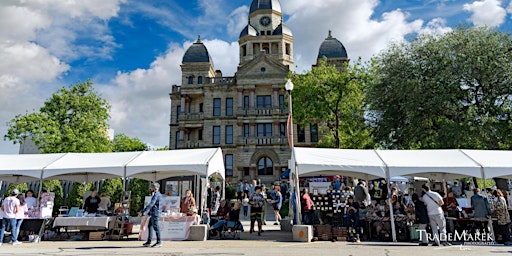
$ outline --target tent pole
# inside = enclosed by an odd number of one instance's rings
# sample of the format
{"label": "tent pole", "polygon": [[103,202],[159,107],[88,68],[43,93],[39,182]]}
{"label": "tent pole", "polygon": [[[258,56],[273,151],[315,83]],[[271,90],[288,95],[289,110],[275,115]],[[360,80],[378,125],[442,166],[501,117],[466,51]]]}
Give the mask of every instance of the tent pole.
{"label": "tent pole", "polygon": [[296,220],[298,225],[301,225],[302,223],[301,209],[300,196],[300,188],[298,172],[297,167],[296,165],[292,167],[294,168],[295,184],[296,189],[295,192],[295,196],[296,212],[297,216]]}
{"label": "tent pole", "polygon": [[[390,211],[390,217],[392,233],[392,238],[393,242],[397,242],[396,235],[396,231],[394,219],[394,211],[392,203],[391,197],[389,197],[388,200]],[[390,167],[386,166],[386,175],[387,183],[388,195],[391,195],[390,178],[389,168]]]}

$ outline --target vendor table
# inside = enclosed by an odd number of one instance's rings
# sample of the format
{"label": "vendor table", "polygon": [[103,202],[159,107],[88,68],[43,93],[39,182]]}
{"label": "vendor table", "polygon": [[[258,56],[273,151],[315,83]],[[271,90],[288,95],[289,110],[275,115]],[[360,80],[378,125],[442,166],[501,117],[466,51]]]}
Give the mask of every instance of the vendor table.
{"label": "vendor table", "polygon": [[29,235],[33,234],[37,235],[42,239],[43,239],[43,235],[46,229],[51,227],[52,221],[53,223],[53,218],[27,218],[23,220],[23,221],[20,228],[20,235],[22,238],[22,240],[27,240]]}
{"label": "vendor table", "polygon": [[65,228],[68,230],[72,229],[76,229],[82,231],[104,230],[108,230],[111,224],[110,223],[115,220],[115,217],[57,217],[54,219],[53,226],[55,228]]}
{"label": "vendor table", "polygon": [[[159,223],[161,234],[161,241],[177,241],[184,240],[188,239],[190,226],[193,225],[198,224],[198,216],[163,216],[159,218]],[[149,216],[143,216],[141,220],[141,225],[139,235],[139,240],[143,241],[147,240],[148,236],[148,224]],[[154,240],[157,236],[153,236]]]}
{"label": "vendor table", "polygon": [[[408,230],[408,224],[415,220],[408,216],[395,216],[394,218],[395,224],[395,228],[397,232],[397,240],[401,241],[402,240],[407,240]],[[366,226],[366,229],[368,233],[368,239],[371,240],[372,236],[373,222],[380,222],[384,223],[387,222],[391,222],[391,217],[369,216],[362,216],[360,219],[361,223],[366,223],[364,224],[360,224],[360,227]],[[391,228],[390,224],[386,226],[390,226],[388,227]],[[391,232],[391,230],[388,231]]]}

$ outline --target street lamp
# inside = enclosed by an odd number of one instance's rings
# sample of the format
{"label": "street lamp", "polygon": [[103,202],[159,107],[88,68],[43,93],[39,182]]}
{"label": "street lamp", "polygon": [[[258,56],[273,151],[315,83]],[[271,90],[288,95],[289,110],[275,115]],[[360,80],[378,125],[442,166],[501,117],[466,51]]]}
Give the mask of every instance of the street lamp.
{"label": "street lamp", "polygon": [[[294,145],[293,126],[292,103],[292,92],[294,85],[289,78],[285,85],[285,88],[289,95],[289,128],[288,126],[290,136],[289,137],[289,143],[291,150],[291,154],[293,154]],[[297,167],[296,169],[294,165],[289,167],[293,169],[289,171],[291,176],[292,172],[295,177],[295,201],[296,209],[294,214],[296,218],[297,224],[301,224],[301,209],[300,200],[299,181],[299,177]]]}

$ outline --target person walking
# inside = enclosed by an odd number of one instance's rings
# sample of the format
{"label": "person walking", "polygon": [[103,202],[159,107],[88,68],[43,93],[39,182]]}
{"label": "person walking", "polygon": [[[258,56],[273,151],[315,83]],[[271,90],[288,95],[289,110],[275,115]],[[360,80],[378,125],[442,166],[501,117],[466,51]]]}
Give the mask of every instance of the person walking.
{"label": "person walking", "polygon": [[16,189],[13,189],[10,196],[3,200],[1,208],[3,212],[3,216],[2,227],[0,231],[0,246],[2,246],[5,230],[9,222],[11,227],[12,241],[12,245],[18,245],[23,244],[18,241],[16,236],[13,234],[17,234],[16,225],[16,214],[19,210],[20,202],[17,196],[20,192]]}
{"label": "person walking", "polygon": [[438,246],[442,245],[447,246],[452,245],[447,241],[440,242],[441,238],[445,239],[447,237],[446,228],[446,221],[442,207],[444,203],[443,199],[439,193],[430,190],[430,187],[425,184],[422,187],[424,194],[422,198],[426,206],[429,220],[433,235],[434,241],[434,246]]}
{"label": "person walking", "polygon": [[14,238],[15,237],[18,238],[19,236],[21,225],[23,221],[28,213],[28,206],[25,200],[25,197],[23,193],[19,193],[17,197],[20,202],[20,204],[18,212],[16,214],[16,234],[12,234]]}
{"label": "person walking", "polygon": [[274,225],[280,225],[280,221],[282,218],[280,214],[280,210],[282,206],[283,198],[282,194],[280,191],[280,187],[278,186],[274,186],[274,192],[272,204],[273,212],[274,210],[275,221]]}
{"label": "person walking", "polygon": [[418,194],[414,193],[412,196],[412,200],[414,204],[415,210],[415,219],[419,226],[420,237],[421,241],[419,244],[421,246],[428,246],[428,241],[426,229],[429,220],[428,217],[428,213],[425,205],[423,201],[421,201]]}
{"label": "person walking", "polygon": [[[140,214],[143,215],[146,213],[149,213],[148,232],[148,237],[146,243],[143,244],[144,247],[162,247],[161,240],[161,236],[159,224],[159,220],[161,212],[162,199],[162,195],[159,191],[160,185],[159,183],[151,183],[150,189],[153,194],[150,203],[142,210]],[[153,234],[153,230],[155,231],[157,240],[155,244],[151,245],[152,238]]]}
{"label": "person walking", "polygon": [[258,236],[261,236],[262,226],[262,218],[263,208],[265,201],[261,192],[261,187],[257,186],[255,188],[255,193],[250,196],[249,202],[251,206],[250,211],[250,229],[249,233],[255,232],[254,231],[254,227],[256,220],[258,223]]}

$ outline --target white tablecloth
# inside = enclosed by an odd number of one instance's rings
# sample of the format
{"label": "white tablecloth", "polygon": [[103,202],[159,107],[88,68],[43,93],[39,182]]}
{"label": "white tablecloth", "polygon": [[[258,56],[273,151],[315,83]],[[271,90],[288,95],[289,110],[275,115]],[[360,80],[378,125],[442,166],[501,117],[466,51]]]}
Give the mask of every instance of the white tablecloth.
{"label": "white tablecloth", "polygon": [[54,220],[53,227],[65,227],[69,229],[74,228],[82,230],[104,230],[109,229],[109,223],[114,220],[115,217],[56,217]]}
{"label": "white tablecloth", "polygon": [[[177,241],[184,240],[188,239],[190,226],[198,223],[197,220],[197,216],[182,216],[178,217],[160,217],[159,221],[159,225],[161,233],[161,240],[166,241]],[[149,216],[142,216],[141,223],[139,235],[139,240],[146,241],[148,237],[148,224]],[[156,235],[154,233],[153,237],[154,241],[156,239]]]}

